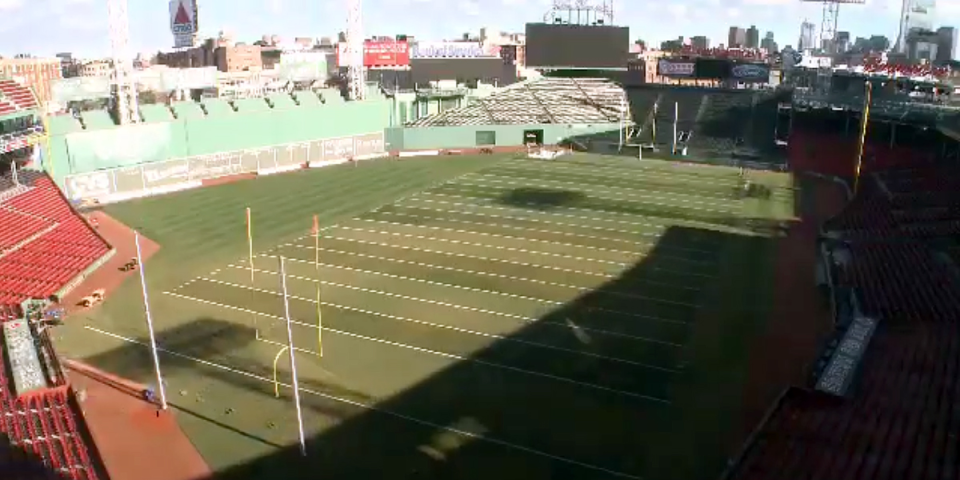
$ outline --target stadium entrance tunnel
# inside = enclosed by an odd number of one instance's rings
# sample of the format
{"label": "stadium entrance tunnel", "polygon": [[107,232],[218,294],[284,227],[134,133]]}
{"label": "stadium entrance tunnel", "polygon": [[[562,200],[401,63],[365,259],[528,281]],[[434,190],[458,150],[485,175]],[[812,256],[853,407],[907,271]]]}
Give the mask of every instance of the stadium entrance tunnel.
{"label": "stadium entrance tunnel", "polygon": [[[736,425],[748,344],[766,320],[765,309],[756,305],[770,285],[769,259],[774,243],[769,237],[676,226],[665,229],[643,258],[621,273],[534,321],[386,398],[348,390],[335,379],[314,376],[322,361],[306,354],[298,356],[301,388],[315,393],[302,395],[307,430],[317,432],[307,439],[307,457],[301,457],[298,444],[274,450],[279,427],[285,439],[297,438],[289,389],[276,401],[271,383],[253,377],[270,377],[271,366],[250,358],[245,350],[256,348],[253,329],[226,321],[206,317],[160,333],[161,361],[169,382],[170,403],[176,408],[187,402],[179,421],[204,456],[244,450],[239,464],[210,462],[219,480],[347,478],[433,478],[437,479],[542,478],[703,478],[720,471],[727,455],[728,431]],[[129,378],[149,381],[153,372],[149,349],[132,344],[85,360],[93,365]],[[676,269],[678,255],[693,251],[706,266],[693,277]],[[532,192],[556,204],[567,200],[569,192]],[[575,354],[532,348],[531,344],[557,345]],[[189,357],[228,366],[230,370],[201,364]],[[522,375],[518,372],[551,372],[549,378]],[[375,378],[377,365],[368,365],[367,374]],[[320,417],[337,419],[324,426]],[[488,367],[509,364],[508,371]],[[599,334],[617,330],[619,335]]]}

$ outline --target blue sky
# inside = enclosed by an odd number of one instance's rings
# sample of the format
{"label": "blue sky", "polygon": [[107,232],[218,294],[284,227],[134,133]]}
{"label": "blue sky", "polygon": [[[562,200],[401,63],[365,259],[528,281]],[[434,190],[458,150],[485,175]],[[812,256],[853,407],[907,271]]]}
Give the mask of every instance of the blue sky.
{"label": "blue sky", "polygon": [[[630,26],[632,38],[642,38],[652,43],[678,36],[708,35],[713,44],[725,42],[727,29],[732,25],[749,26],[754,23],[762,32],[773,31],[780,44],[796,44],[801,19],[809,18],[819,25],[821,9],[819,4],[807,4],[791,0],[617,0],[615,24]],[[106,0],[0,0],[0,55],[23,53],[47,55],[62,51],[71,51],[84,56],[96,56],[109,54]],[[364,0],[364,21],[366,34],[385,34],[408,33],[423,39],[447,39],[488,25],[506,31],[522,31],[525,22],[541,20],[552,0]],[[332,36],[344,28],[346,0],[199,0],[201,33],[212,36],[222,29],[233,32],[237,39],[252,41],[265,33],[276,33],[282,36]],[[131,47],[138,52],[153,52],[173,45],[169,29],[167,0],[129,0]],[[841,8],[839,30],[850,30],[853,35],[884,34],[895,40],[900,0],[867,0],[866,5],[849,5]],[[938,17],[941,25],[960,25],[960,0],[938,0]]]}

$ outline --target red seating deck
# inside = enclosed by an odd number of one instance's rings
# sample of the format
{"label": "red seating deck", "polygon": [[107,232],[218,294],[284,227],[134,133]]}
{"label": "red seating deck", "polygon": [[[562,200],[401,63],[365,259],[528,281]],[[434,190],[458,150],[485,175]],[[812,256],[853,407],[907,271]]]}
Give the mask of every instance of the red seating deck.
{"label": "red seating deck", "polygon": [[[23,239],[36,234],[41,227],[49,230],[45,233],[0,258],[0,306],[16,305],[29,298],[47,298],[52,296],[96,261],[109,252],[110,248],[71,207],[50,179],[44,176],[34,180],[34,188],[0,204],[0,210],[19,213],[24,216],[29,215],[34,221],[29,228],[24,228],[21,223],[4,223],[0,218],[0,239]],[[13,240],[0,241],[1,246]]]}
{"label": "red seating deck", "polygon": [[13,108],[8,113],[18,109],[28,109],[37,108],[38,104],[36,98],[30,90],[17,82],[9,79],[0,79],[0,90],[3,94],[5,100],[0,100],[0,115],[4,114],[3,108],[3,104],[6,103]]}
{"label": "red seating deck", "polygon": [[0,478],[7,480],[39,480],[43,479],[74,480],[94,480],[106,478],[97,453],[88,446],[89,432],[68,387],[61,386],[38,393],[17,398],[12,391],[12,380],[7,376],[6,368],[0,368]]}
{"label": "red seating deck", "polygon": [[853,399],[841,400],[798,389],[791,390],[756,437],[754,442],[730,478],[743,479],[789,479],[812,478],[835,479],[911,479],[956,478],[960,472],[960,439],[955,435],[960,429],[960,339],[958,328],[960,316],[960,284],[919,245],[888,245],[853,246],[853,262],[844,279],[862,288],[865,311],[883,319],[863,359],[857,391]]}

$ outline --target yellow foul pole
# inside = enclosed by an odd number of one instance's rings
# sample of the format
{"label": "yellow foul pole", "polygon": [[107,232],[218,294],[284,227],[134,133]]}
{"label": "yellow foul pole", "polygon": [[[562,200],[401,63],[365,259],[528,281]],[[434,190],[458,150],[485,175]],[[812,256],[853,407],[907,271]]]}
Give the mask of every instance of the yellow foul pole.
{"label": "yellow foul pole", "polygon": [[872,84],[868,81],[865,85],[865,97],[864,106],[862,114],[860,135],[858,147],[858,155],[855,168],[854,189],[854,194],[857,194],[859,187],[860,176],[863,162],[865,139],[867,131],[869,120],[870,107],[872,99]]}

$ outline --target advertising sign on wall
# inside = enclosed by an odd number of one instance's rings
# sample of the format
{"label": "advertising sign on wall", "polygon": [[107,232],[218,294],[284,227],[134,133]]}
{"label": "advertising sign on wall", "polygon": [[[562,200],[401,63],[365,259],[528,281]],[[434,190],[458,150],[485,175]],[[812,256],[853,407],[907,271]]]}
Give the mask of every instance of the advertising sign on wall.
{"label": "advertising sign on wall", "polygon": [[763,64],[747,63],[734,64],[731,69],[731,78],[739,82],[756,83],[765,83],[769,82],[770,76],[770,70],[768,66]]}
{"label": "advertising sign on wall", "polygon": [[674,61],[661,59],[658,63],[657,73],[659,76],[672,77],[692,77],[695,72],[695,63],[691,61]]}
{"label": "advertising sign on wall", "polygon": [[[409,65],[410,61],[410,48],[408,43],[404,41],[392,42],[394,41],[384,42],[367,41],[364,45],[363,60],[365,67],[405,67]],[[337,52],[337,62],[338,66],[348,66],[347,57],[347,44],[344,42],[339,42]]]}
{"label": "advertising sign on wall", "polygon": [[484,45],[479,42],[419,42],[412,47],[411,58],[425,59],[440,58],[482,58],[499,57],[500,51],[500,47],[495,45]]}
{"label": "advertising sign on wall", "polygon": [[197,11],[196,0],[170,0],[169,6],[170,18],[170,27],[174,37],[174,48],[187,48],[195,46],[198,32]]}

